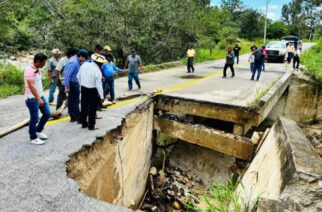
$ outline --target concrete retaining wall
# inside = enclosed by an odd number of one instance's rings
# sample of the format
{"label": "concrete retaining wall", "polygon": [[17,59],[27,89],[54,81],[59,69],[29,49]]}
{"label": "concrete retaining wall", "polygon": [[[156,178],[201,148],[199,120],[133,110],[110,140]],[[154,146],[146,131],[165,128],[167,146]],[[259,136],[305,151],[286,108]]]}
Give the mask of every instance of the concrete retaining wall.
{"label": "concrete retaining wall", "polygon": [[245,204],[258,200],[258,211],[315,211],[322,210],[322,159],[314,150],[310,143],[306,138],[302,131],[294,121],[285,118],[281,118],[278,122],[274,124],[269,134],[244,176],[240,184],[237,189],[242,203]]}
{"label": "concrete retaining wall", "polygon": [[312,121],[318,119],[322,120],[322,92],[321,85],[305,77],[299,75],[297,76],[293,76],[289,89],[288,95],[286,103],[284,110],[284,116],[288,118],[292,119],[298,122],[303,122]]}
{"label": "concrete retaining wall", "polygon": [[153,112],[154,107],[152,102],[148,102],[126,117],[121,127],[112,132],[108,133],[103,139],[97,141],[91,145],[84,147],[79,152],[75,153],[67,163],[67,170],[68,176],[77,181],[79,186],[83,192],[92,197],[118,205],[129,207],[137,206],[139,203],[145,191],[145,186],[151,162],[152,148]]}

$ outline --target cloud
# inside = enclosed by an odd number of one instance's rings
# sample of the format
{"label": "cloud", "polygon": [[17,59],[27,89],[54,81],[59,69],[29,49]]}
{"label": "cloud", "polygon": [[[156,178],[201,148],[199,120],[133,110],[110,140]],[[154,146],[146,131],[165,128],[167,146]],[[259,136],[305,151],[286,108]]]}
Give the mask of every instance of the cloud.
{"label": "cloud", "polygon": [[[272,11],[279,10],[281,7],[279,5],[275,4],[269,4],[268,6],[268,10]],[[266,6],[262,6],[264,7],[261,7],[261,10],[265,11],[266,10]]]}
{"label": "cloud", "polygon": [[278,18],[276,13],[274,12],[268,12],[267,15],[268,18],[273,20],[277,20]]}

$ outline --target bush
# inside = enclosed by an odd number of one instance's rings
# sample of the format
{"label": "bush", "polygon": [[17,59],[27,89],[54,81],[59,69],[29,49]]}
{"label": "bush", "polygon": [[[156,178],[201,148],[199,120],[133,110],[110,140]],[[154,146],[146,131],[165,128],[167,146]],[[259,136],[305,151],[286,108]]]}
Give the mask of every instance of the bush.
{"label": "bush", "polygon": [[[13,65],[7,63],[1,62],[0,63],[0,98],[2,98],[7,97],[12,95],[23,94],[24,92],[24,87],[23,70],[20,69]],[[43,84],[44,88],[48,88],[49,86],[49,80],[47,74],[43,73]]]}
{"label": "bush", "polygon": [[322,39],[318,41],[315,46],[305,52],[304,53],[301,57],[301,61],[305,66],[305,72],[309,75],[310,75],[314,78],[319,81],[322,81]]}

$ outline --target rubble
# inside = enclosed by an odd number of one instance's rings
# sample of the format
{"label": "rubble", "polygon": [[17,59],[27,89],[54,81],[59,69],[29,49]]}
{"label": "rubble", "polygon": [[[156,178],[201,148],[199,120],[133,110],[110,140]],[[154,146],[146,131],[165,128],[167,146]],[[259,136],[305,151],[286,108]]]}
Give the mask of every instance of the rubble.
{"label": "rubble", "polygon": [[202,194],[206,190],[206,186],[200,181],[197,181],[191,177],[185,172],[177,168],[169,168],[165,167],[158,170],[153,165],[150,169],[150,178],[147,184],[148,191],[141,205],[137,211],[180,211],[186,209],[186,204],[190,201],[194,204],[199,203],[197,199],[192,197]]}

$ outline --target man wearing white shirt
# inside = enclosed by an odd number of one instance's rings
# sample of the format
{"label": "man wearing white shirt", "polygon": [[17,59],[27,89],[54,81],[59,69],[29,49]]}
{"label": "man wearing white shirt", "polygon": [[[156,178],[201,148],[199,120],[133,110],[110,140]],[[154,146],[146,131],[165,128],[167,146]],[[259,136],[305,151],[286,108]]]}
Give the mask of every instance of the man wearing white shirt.
{"label": "man wearing white shirt", "polygon": [[98,106],[97,96],[99,95],[101,100],[103,101],[104,97],[102,83],[102,75],[101,68],[103,64],[107,62],[105,58],[101,55],[95,53],[91,57],[93,61],[87,61],[83,63],[77,75],[78,80],[81,87],[81,118],[82,128],[87,128],[90,130],[96,130],[95,125],[96,121],[95,118]]}

